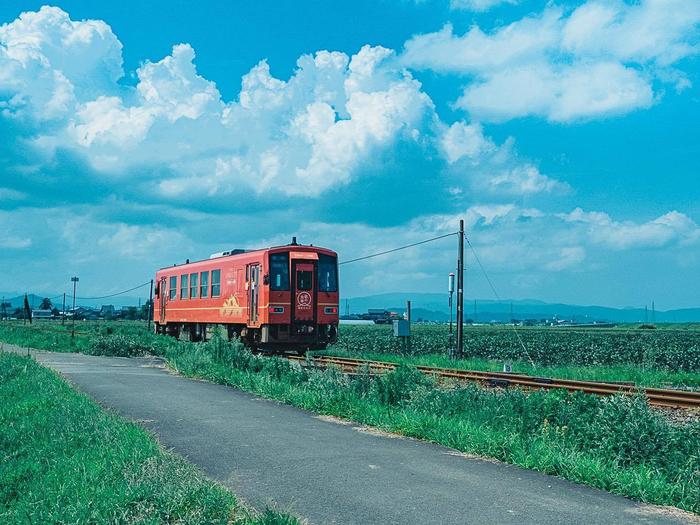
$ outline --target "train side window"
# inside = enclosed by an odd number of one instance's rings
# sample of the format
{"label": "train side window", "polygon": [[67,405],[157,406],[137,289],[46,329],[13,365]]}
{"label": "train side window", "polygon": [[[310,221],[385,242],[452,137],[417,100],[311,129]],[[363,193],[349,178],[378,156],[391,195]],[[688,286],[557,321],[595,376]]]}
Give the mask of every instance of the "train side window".
{"label": "train side window", "polygon": [[169,279],[169,299],[172,300],[176,299],[177,295],[177,277],[172,275]]}
{"label": "train side window", "polygon": [[319,290],[325,292],[338,292],[337,267],[337,259],[336,257],[323,254],[319,254],[318,267]]}
{"label": "train side window", "polygon": [[312,289],[312,281],[313,273],[310,271],[297,271],[297,290],[307,291]]}
{"label": "train side window", "polygon": [[180,299],[188,299],[188,294],[189,290],[188,285],[188,276],[189,275],[185,274],[180,276]]}
{"label": "train side window", "polygon": [[211,297],[220,297],[220,270],[212,270],[211,275]]}
{"label": "train side window", "polygon": [[197,298],[198,294],[198,273],[194,273],[190,274],[190,298]]}
{"label": "train side window", "polygon": [[288,253],[277,253],[269,255],[270,267],[269,273],[270,277],[270,289],[276,291],[288,291],[290,283],[289,278],[289,258]]}
{"label": "train side window", "polygon": [[208,298],[209,276],[209,272],[207,271],[205,272],[201,272],[200,277],[200,298]]}

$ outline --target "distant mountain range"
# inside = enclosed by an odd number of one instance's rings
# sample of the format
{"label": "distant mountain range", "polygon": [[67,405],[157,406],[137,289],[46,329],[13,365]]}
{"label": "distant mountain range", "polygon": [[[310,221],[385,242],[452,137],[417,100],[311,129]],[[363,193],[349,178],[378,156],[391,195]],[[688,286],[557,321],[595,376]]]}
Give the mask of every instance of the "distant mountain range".
{"label": "distant mountain range", "polygon": [[[471,319],[477,322],[507,322],[513,318],[521,320],[528,319],[551,319],[555,317],[564,320],[572,320],[579,323],[602,321],[621,323],[655,322],[664,323],[700,322],[700,308],[688,308],[654,312],[640,308],[616,308],[600,306],[587,306],[556,303],[548,303],[536,300],[507,300],[501,301],[464,299],[465,319]],[[363,297],[347,298],[350,313],[362,313],[370,309],[385,309],[397,312],[405,312],[406,301],[411,300],[412,318],[416,320],[445,321],[449,319],[448,294],[414,293],[389,293]],[[346,300],[343,299],[340,310],[342,314],[346,314]],[[456,293],[454,299],[456,305]]]}
{"label": "distant mountain range", "polygon": [[[465,318],[484,323],[493,321],[506,322],[511,320],[511,304],[513,318],[521,320],[528,319],[551,319],[555,317],[564,320],[571,320],[581,323],[597,321],[605,321],[619,323],[637,323],[646,322],[669,323],[700,322],[700,308],[687,308],[653,312],[649,310],[645,313],[644,308],[616,308],[592,305],[588,306],[545,302],[536,300],[505,300],[501,302],[490,300],[476,300],[476,309],[474,299],[465,299]],[[412,301],[412,318],[433,321],[448,321],[450,313],[447,294],[423,293],[388,293],[363,297],[347,298],[350,312],[354,314],[365,313],[369,309],[385,309],[397,312],[404,312],[407,299]],[[100,307],[103,303],[117,306],[138,306],[140,297],[128,296],[119,296],[113,298],[98,300],[77,300],[76,305]],[[23,307],[24,294],[0,293],[0,297],[5,296],[5,302],[11,303],[11,309]],[[43,297],[53,297],[51,295],[28,294],[29,304],[38,309]],[[346,299],[342,299],[340,307],[341,315],[346,313]],[[53,300],[54,306],[60,309],[62,305],[62,297]],[[72,297],[66,295],[66,306],[71,307]],[[141,296],[141,305],[148,297]]]}

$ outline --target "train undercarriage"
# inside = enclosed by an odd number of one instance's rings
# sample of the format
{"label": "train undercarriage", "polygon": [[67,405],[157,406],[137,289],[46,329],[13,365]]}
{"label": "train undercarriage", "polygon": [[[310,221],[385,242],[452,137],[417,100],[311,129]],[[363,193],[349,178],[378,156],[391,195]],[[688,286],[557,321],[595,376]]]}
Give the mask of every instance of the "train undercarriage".
{"label": "train undercarriage", "polygon": [[273,353],[282,353],[291,352],[302,353],[308,350],[326,349],[327,345],[337,341],[337,326],[333,324],[272,324],[254,328],[241,324],[187,323],[171,323],[163,324],[155,323],[155,330],[157,334],[168,335],[177,339],[195,342],[202,342],[211,339],[218,332],[229,340],[240,338],[247,346],[256,350]]}

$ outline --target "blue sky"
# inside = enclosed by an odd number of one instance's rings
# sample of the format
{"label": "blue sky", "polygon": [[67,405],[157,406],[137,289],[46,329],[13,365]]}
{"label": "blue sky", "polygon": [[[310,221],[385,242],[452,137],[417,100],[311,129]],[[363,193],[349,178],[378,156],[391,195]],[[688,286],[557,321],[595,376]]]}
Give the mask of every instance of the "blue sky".
{"label": "blue sky", "polygon": [[[464,217],[470,239],[503,297],[621,306],[655,303],[660,309],[698,305],[700,257],[700,93],[698,89],[700,4],[694,0],[593,0],[543,3],[513,0],[318,2],[59,2],[45,8],[41,2],[7,0],[0,5],[0,167],[0,249],[5,291],[62,292],[71,274],[79,274],[85,296],[121,290],[149,279],[155,268],[229,248],[279,244],[296,234],[301,241],[332,247],[347,259],[449,232]],[[343,268],[342,287],[347,297],[394,291],[442,291],[455,257],[455,243],[441,242]],[[492,298],[487,284],[468,256],[468,297]]]}

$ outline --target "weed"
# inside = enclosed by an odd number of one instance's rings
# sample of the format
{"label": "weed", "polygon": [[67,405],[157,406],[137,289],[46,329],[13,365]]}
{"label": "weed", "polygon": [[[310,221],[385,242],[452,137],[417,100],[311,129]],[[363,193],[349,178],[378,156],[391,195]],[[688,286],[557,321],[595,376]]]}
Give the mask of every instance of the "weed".
{"label": "weed", "polygon": [[443,444],[465,452],[480,454],[566,478],[645,501],[675,506],[700,513],[700,422],[679,425],[671,423],[648,406],[643,399],[619,396],[603,398],[581,393],[568,394],[564,391],[541,391],[528,393],[518,390],[487,390],[473,384],[438,390],[430,379],[407,365],[383,376],[370,376],[368,369],[350,378],[336,369],[301,371],[298,366],[276,358],[263,358],[265,365],[260,368],[256,358],[251,360],[243,348],[233,347],[227,362],[219,361],[197,350],[165,355],[184,374],[194,374],[324,414],[353,419],[360,423]]}
{"label": "weed", "polygon": [[0,352],[0,450],[3,460],[0,470],[0,523],[138,523],[277,524],[284,525],[298,523],[295,518],[271,511],[256,515],[239,507],[234,496],[177,455],[163,450],[145,430],[104,410],[86,396],[76,393],[55,374],[31,359]]}
{"label": "weed", "polygon": [[[165,356],[172,366],[184,374],[234,386],[324,414],[352,419],[360,423],[440,443],[462,451],[491,457],[646,501],[700,512],[700,422],[673,424],[648,407],[642,398],[617,397],[601,398],[586,394],[557,391],[532,392],[489,390],[472,385],[440,389],[410,366],[400,366],[393,372],[377,377],[364,370],[352,378],[335,369],[323,371],[302,368],[299,364],[251,354],[239,340],[228,341],[218,335],[206,343],[181,343],[170,338],[145,334],[138,344],[127,343],[128,352],[147,351]],[[644,332],[645,340],[636,334],[599,332],[575,336],[574,332],[552,331],[565,342],[565,350],[557,349],[549,333],[533,330],[526,340],[538,361],[537,373],[565,376],[595,375],[590,379],[602,379],[604,375],[628,373],[642,384],[672,380],[692,385],[700,385],[700,377],[692,367],[698,349],[694,331],[657,330]],[[0,326],[0,339],[39,344],[38,348],[88,351],[95,347],[117,349],[116,337],[139,333],[126,326],[116,324],[111,335],[94,328],[90,334],[67,340],[64,334],[42,335],[38,331]],[[491,369],[501,366],[503,356],[519,356],[517,346],[501,331],[474,329],[469,345],[474,358],[456,362],[457,367]],[[390,353],[361,354],[405,364],[451,365],[443,355],[397,356],[389,346],[379,348],[372,341],[384,341],[379,335],[357,350],[380,349]],[[525,364],[515,360],[516,370],[527,371]],[[611,344],[623,344],[619,352],[610,352]],[[532,344],[545,341],[536,353]],[[343,327],[344,341],[352,340]],[[624,366],[625,358],[636,364]],[[98,343],[101,336],[112,340]],[[29,475],[18,469],[16,476]],[[425,337],[433,328],[426,326]],[[434,348],[426,343],[422,349]]]}

